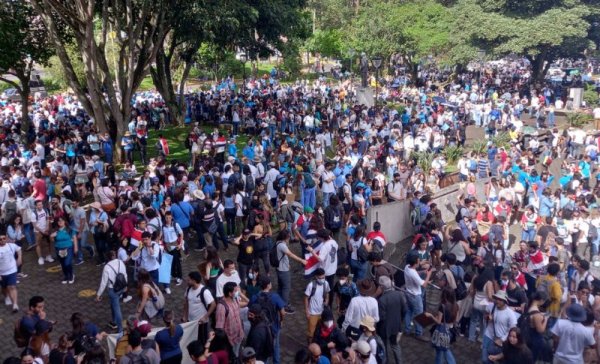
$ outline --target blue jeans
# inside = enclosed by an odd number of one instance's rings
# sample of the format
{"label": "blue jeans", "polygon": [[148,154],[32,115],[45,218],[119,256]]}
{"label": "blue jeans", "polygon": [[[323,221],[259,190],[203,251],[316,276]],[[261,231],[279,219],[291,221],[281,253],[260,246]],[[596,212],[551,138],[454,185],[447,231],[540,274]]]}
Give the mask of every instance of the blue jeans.
{"label": "blue jeans", "polygon": [[120,333],[123,331],[122,322],[122,316],[120,304],[120,298],[123,292],[123,290],[115,292],[113,288],[108,288],[108,295],[110,302],[111,312],[112,318],[112,322],[116,324],[118,332]]}
{"label": "blue jeans", "polygon": [[600,234],[595,240],[591,242],[591,252],[592,256],[598,254],[600,246]]}
{"label": "blue jeans", "polygon": [[241,123],[237,122],[233,122],[232,125],[233,123],[233,134],[234,136],[238,135],[239,129],[239,124]]}
{"label": "blue jeans", "polygon": [[28,223],[23,225],[23,232],[26,240],[28,244],[28,246],[32,246],[35,242],[35,236],[32,223]]}
{"label": "blue jeans", "polygon": [[[423,300],[421,295],[413,295],[407,292],[406,296],[407,308],[405,315],[405,333],[411,333],[410,325],[414,317],[422,313],[423,313]],[[415,329],[415,334],[420,337],[423,333],[423,329],[422,326],[415,321],[414,323]]]}
{"label": "blue jeans", "polygon": [[323,192],[322,197],[323,195],[323,199],[322,204],[324,209],[328,207],[330,203],[330,199],[333,194],[332,192],[328,193]]}
{"label": "blue jeans", "polygon": [[62,270],[64,276],[64,280],[73,280],[74,276],[73,271],[73,255],[74,257],[73,248],[72,246],[67,249],[67,254],[65,258],[60,257],[59,252],[60,248],[55,248],[57,257],[58,257]]}
{"label": "blue jeans", "polygon": [[303,198],[302,202],[305,207],[308,206],[314,209],[316,205],[316,187],[311,187],[313,188],[304,188],[303,194]]}
{"label": "blue jeans", "polygon": [[84,249],[88,250],[88,251],[91,257],[92,256],[94,251],[93,252],[93,247],[87,243],[87,241],[88,231],[84,231],[79,234],[80,235],[78,240],[79,248],[77,255],[77,260],[79,261],[83,261],[83,251]]}
{"label": "blue jeans", "polygon": [[483,337],[482,351],[481,356],[482,364],[490,364],[494,363],[492,362],[488,359],[489,353],[489,349],[495,345],[494,341],[490,338],[485,335]]}
{"label": "blue jeans", "polygon": [[356,282],[364,278],[366,274],[367,268],[367,262],[361,263],[357,260],[351,260],[350,262],[351,270],[353,274],[354,278],[354,282]]}
{"label": "blue jeans", "polygon": [[535,227],[534,227],[522,231],[522,236],[521,240],[523,240],[527,242],[536,240],[535,239],[536,234],[536,230]]}
{"label": "blue jeans", "polygon": [[289,305],[289,298],[291,290],[291,276],[290,271],[281,271],[277,270],[277,274],[278,286],[277,292],[282,298],[286,305]]}
{"label": "blue jeans", "polygon": [[272,360],[273,364],[279,364],[280,362],[280,331],[279,331],[275,333],[274,334],[273,351],[273,355]]}
{"label": "blue jeans", "polygon": [[476,340],[476,329],[478,325],[480,329],[480,335],[483,335],[484,328],[483,323],[484,313],[481,311],[477,309],[473,308],[471,311],[470,321],[469,328],[469,335],[468,337],[469,341],[475,342]]}
{"label": "blue jeans", "polygon": [[446,363],[449,364],[456,364],[456,361],[452,353],[452,352],[449,347],[449,349],[445,350],[440,350],[436,349],[435,364],[443,364],[443,359],[445,358]]}

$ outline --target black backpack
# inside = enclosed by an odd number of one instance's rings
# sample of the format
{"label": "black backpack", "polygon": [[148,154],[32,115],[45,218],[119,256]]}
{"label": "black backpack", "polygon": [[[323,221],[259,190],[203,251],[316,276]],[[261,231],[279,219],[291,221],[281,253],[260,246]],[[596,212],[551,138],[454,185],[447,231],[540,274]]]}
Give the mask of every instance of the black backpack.
{"label": "black backpack", "polygon": [[468,294],[468,289],[463,279],[459,278],[452,270],[450,270],[454,278],[456,285],[455,296],[456,294],[456,300],[458,301],[462,300],[466,298]]}
{"label": "black backpack", "polygon": [[275,306],[272,302],[270,293],[262,292],[258,292],[257,302],[260,306],[265,318],[270,325],[275,324],[278,320],[278,314],[277,310]]}
{"label": "black backpack", "polygon": [[335,231],[341,228],[343,223],[342,219],[343,220],[339,210],[338,206],[329,206],[330,212],[329,216],[330,220],[329,222],[328,220],[329,230]]}
{"label": "black backpack", "polygon": [[518,318],[517,322],[517,326],[520,330],[523,341],[524,342],[528,345],[531,343],[531,331],[532,329],[530,325],[530,318],[532,314],[535,314],[541,312],[539,311],[531,311],[533,312],[528,312],[523,314]]}
{"label": "black backpack", "polygon": [[376,361],[379,364],[383,364],[387,362],[387,358],[384,344],[382,339],[376,334],[374,334],[374,335],[368,338],[367,342],[371,343],[372,339],[376,341],[376,345],[377,347],[375,355]]}
{"label": "black backpack", "polygon": [[[198,299],[199,297],[201,301],[206,310],[208,311],[208,306],[205,299],[204,294],[209,288],[207,286],[203,286],[200,291],[200,292],[197,296]],[[191,288],[192,287],[188,287],[186,290],[185,294],[185,298],[187,301],[187,297]]]}
{"label": "black backpack", "polygon": [[239,194],[242,199],[242,207],[241,205],[242,212],[244,216],[248,216],[251,209],[251,201],[247,194],[244,196],[243,194],[239,193]]}
{"label": "black backpack", "polygon": [[279,268],[280,263],[284,256],[283,254],[281,258],[278,258],[277,248],[278,246],[281,242],[279,241],[275,244],[274,244],[270,251],[269,256],[270,265],[275,268]]}
{"label": "black backpack", "polygon": [[119,263],[118,270],[115,270],[111,265],[107,265],[116,273],[116,276],[114,282],[112,282],[114,292],[118,292],[124,290],[127,286],[127,281],[126,277],[124,273],[120,272],[120,265]]}

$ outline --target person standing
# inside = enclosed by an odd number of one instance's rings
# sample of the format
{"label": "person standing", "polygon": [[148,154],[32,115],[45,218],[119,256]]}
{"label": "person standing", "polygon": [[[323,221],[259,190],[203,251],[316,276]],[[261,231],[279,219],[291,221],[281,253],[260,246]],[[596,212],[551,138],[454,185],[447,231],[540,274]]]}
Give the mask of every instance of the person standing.
{"label": "person standing", "polygon": [[[416,315],[423,313],[423,301],[422,288],[425,288],[429,284],[431,275],[431,267],[427,272],[424,280],[421,278],[416,269],[419,264],[419,257],[415,254],[409,254],[407,257],[407,264],[405,268],[405,281],[406,293],[407,309],[405,315],[405,333],[410,333],[411,329],[410,325]],[[416,339],[423,341],[429,341],[423,334],[423,329],[421,325],[415,321],[414,323]]]}
{"label": "person standing", "polygon": [[177,222],[173,221],[172,212],[168,211],[165,214],[165,223],[162,227],[161,231],[164,244],[168,253],[173,256],[171,274],[175,279],[176,285],[180,285],[182,281],[181,252],[182,248],[182,243],[184,239],[183,231]]}
{"label": "person standing", "polygon": [[210,326],[210,322],[209,320],[216,308],[216,302],[209,288],[202,284],[202,278],[200,272],[194,271],[189,273],[187,281],[188,285],[184,298],[183,317],[183,322],[197,321],[199,326],[198,329],[198,340],[203,344],[207,343]]}
{"label": "person standing", "polygon": [[78,245],[76,233],[67,226],[67,220],[62,216],[58,218],[57,223],[58,229],[53,233],[50,236],[54,243],[55,249],[61,265],[64,278],[61,283],[64,284],[73,284],[75,276],[73,272],[73,263],[74,255],[78,253]]}
{"label": "person standing", "polygon": [[550,330],[553,336],[554,346],[556,350],[554,354],[554,364],[583,363],[583,353],[585,348],[596,344],[594,337],[594,330],[589,330],[581,323],[587,320],[587,314],[585,309],[580,305],[575,303],[568,306],[566,312],[567,320],[563,319],[559,319],[556,323]]}
{"label": "person standing", "polygon": [[[160,265],[159,261],[160,249],[161,249],[159,245],[151,240],[151,234],[145,230],[141,235],[142,239],[142,243],[131,255],[131,259],[139,261],[139,269],[145,269],[150,275],[153,281],[157,286],[159,283],[159,271]],[[166,293],[170,295],[170,288]]]}
{"label": "person standing", "polygon": [[96,247],[97,266],[102,266],[105,262],[105,258],[108,248],[106,239],[109,226],[107,213],[102,209],[102,205],[98,202],[95,202],[90,205],[91,209],[89,220],[89,225],[91,226]]}
{"label": "person standing", "polygon": [[[128,278],[125,264],[121,260],[117,258],[117,253],[112,249],[108,254],[108,262],[103,268],[101,280],[96,296],[96,301],[100,302],[103,293],[105,289],[107,290],[111,309],[112,320],[109,324],[110,328],[117,329],[118,334],[123,332],[122,321],[123,321],[120,304],[120,298],[126,291]],[[121,279],[124,279],[125,286],[123,288],[122,285]],[[117,276],[121,277],[117,280]]]}
{"label": "person standing", "polygon": [[[35,235],[35,246],[38,257],[38,264],[42,265],[46,262],[50,263],[55,262],[51,254],[52,248],[50,240],[50,220],[48,211],[43,206],[43,200],[35,200],[35,207],[31,215],[31,219]],[[48,253],[44,260],[43,251],[43,245],[47,247]]]}
{"label": "person standing", "polygon": [[89,230],[86,217],[86,212],[80,205],[79,200],[72,200],[72,209],[70,215],[70,226],[72,230],[76,233],[79,245],[78,253],[77,258],[75,265],[79,265],[83,263],[83,250],[87,249],[90,255],[90,257],[94,257],[94,250],[92,246],[87,244],[87,237]]}
{"label": "person standing", "polygon": [[17,275],[18,267],[22,265],[22,251],[20,247],[13,243],[8,243],[6,234],[2,233],[0,235],[0,285],[7,305],[12,305],[13,314],[19,311],[18,303],[17,285]]}
{"label": "person standing", "polygon": [[325,271],[321,268],[317,268],[314,273],[315,278],[308,283],[304,293],[304,303],[307,322],[307,329],[308,343],[312,342],[314,332],[321,317],[324,307],[328,301],[329,292],[331,290],[329,285],[325,278]]}
{"label": "person standing", "polygon": [[242,321],[240,315],[240,308],[247,306],[247,302],[243,301],[240,301],[241,293],[239,286],[233,282],[227,282],[223,288],[223,299],[217,304],[216,315],[215,329],[220,329],[224,331],[232,348],[232,351],[235,358],[239,357],[239,353],[242,342],[244,338],[244,331]]}
{"label": "person standing", "polygon": [[184,333],[183,329],[180,324],[175,324],[175,320],[173,312],[174,311],[166,310],[163,315],[163,320],[165,324],[165,328],[156,333],[155,340],[158,346],[160,354],[161,364],[180,364],[182,361],[182,352],[180,346],[180,342]]}
{"label": "person standing", "polygon": [[[334,286],[335,275],[338,264],[337,258],[338,244],[331,236],[331,232],[326,229],[320,229],[317,233],[318,239],[322,241],[323,243],[317,254],[311,246],[307,246],[307,251],[315,256],[320,261],[319,266],[324,269],[326,279],[330,288]],[[329,295],[329,298],[326,304],[331,306],[333,295]]]}
{"label": "person standing", "polygon": [[401,356],[401,349],[399,343],[402,334],[401,329],[401,321],[402,313],[406,311],[406,304],[401,292],[395,289],[390,278],[386,276],[380,276],[378,282],[380,287],[383,291],[382,295],[378,298],[379,321],[377,323],[377,333],[382,339],[386,348],[385,352],[393,354],[393,363],[398,364],[402,363]]}
{"label": "person standing", "polygon": [[488,322],[484,332],[481,359],[483,364],[491,363],[489,356],[498,352],[493,352],[496,346],[502,348],[502,344],[508,337],[510,329],[517,326],[517,317],[514,311],[508,307],[508,298],[505,291],[500,290],[493,295],[494,303],[489,305],[486,309],[488,316]]}
{"label": "person standing", "polygon": [[261,313],[266,313],[268,317],[266,317],[268,323],[270,323],[270,331],[272,336],[273,358],[273,364],[278,364],[281,362],[280,357],[280,334],[285,313],[284,307],[285,303],[279,294],[271,292],[272,286],[270,277],[266,276],[259,276],[258,284],[259,284],[261,291],[253,296],[250,301],[250,305],[259,304],[261,308]]}
{"label": "person standing", "polygon": [[279,264],[277,268],[278,289],[277,293],[282,298],[286,305],[285,308],[285,313],[292,314],[296,311],[291,307],[289,297],[290,297],[291,285],[290,258],[304,265],[306,264],[306,261],[293,253],[289,248],[290,233],[288,229],[280,231],[277,237],[276,249],[277,253],[277,259]]}
{"label": "person standing", "polygon": [[[228,259],[223,262],[223,273],[218,276],[216,283],[216,298],[218,299],[223,297],[224,295],[223,291],[224,287],[228,282],[232,282],[238,285],[241,284],[241,277],[236,268],[235,264],[232,260]],[[246,277],[243,278],[246,279]]]}

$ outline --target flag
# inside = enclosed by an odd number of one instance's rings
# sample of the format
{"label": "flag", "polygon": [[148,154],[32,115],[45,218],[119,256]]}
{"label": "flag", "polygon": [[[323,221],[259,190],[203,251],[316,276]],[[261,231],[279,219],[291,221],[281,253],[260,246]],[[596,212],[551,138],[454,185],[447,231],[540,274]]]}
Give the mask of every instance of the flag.
{"label": "flag", "polygon": [[[306,261],[305,270],[305,278],[310,277],[318,267],[319,267],[320,263],[319,259],[315,257],[313,253],[306,252],[304,257]],[[323,245],[321,241],[317,241],[311,246],[314,253],[318,254],[322,246]]]}
{"label": "flag", "polygon": [[169,150],[168,141],[164,138],[160,138],[159,141],[161,147],[164,155],[168,156],[169,154]]}

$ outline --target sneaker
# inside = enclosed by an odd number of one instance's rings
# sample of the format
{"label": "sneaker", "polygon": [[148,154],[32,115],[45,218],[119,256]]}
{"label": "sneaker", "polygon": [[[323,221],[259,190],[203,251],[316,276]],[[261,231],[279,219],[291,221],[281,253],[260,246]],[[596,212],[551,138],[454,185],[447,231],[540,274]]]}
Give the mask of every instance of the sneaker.
{"label": "sneaker", "polygon": [[18,313],[19,312],[19,308],[18,305],[14,305],[12,311],[13,315],[14,313]]}
{"label": "sneaker", "polygon": [[284,309],[285,313],[288,314],[294,314],[295,312],[295,311],[292,307],[288,306],[287,305]]}
{"label": "sneaker", "polygon": [[27,278],[28,276],[28,274],[22,273],[18,273],[17,276],[19,278]]}
{"label": "sneaker", "polygon": [[27,246],[26,251],[29,251],[35,248],[37,245],[35,242],[34,244]]}
{"label": "sneaker", "polygon": [[60,282],[63,284],[67,284],[68,282],[68,280],[64,280]]}
{"label": "sneaker", "polygon": [[83,260],[79,260],[75,262],[74,265],[78,266],[79,265],[83,264],[84,262]]}
{"label": "sneaker", "polygon": [[108,325],[110,328],[114,330],[118,328],[117,327],[116,323],[112,322],[109,322]]}
{"label": "sneaker", "polygon": [[40,265],[44,265],[45,261],[43,257],[39,257],[41,258],[38,258],[38,264]]}
{"label": "sneaker", "polygon": [[123,299],[123,303],[126,303],[132,300],[132,296],[129,295],[124,298]]}
{"label": "sneaker", "polygon": [[8,297],[5,297],[5,305],[12,305],[12,299],[11,301],[10,297],[6,296]]}
{"label": "sneaker", "polygon": [[167,287],[166,289],[165,287],[165,293],[169,295],[171,295],[171,289]]}
{"label": "sneaker", "polygon": [[75,279],[75,275],[73,275],[72,279],[68,281],[68,284],[73,284]]}
{"label": "sneaker", "polygon": [[54,262],[54,260],[51,255],[47,255],[49,256],[46,256],[45,260],[50,263]]}
{"label": "sneaker", "polygon": [[183,281],[182,280],[181,278],[176,278],[176,279],[175,281],[177,286],[181,285]]}

